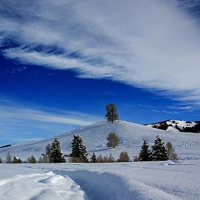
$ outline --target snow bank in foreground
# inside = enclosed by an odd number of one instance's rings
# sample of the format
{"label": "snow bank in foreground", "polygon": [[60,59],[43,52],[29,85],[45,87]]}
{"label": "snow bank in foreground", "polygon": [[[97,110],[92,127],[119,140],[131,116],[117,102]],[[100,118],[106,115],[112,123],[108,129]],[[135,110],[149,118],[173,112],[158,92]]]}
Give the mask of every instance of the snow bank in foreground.
{"label": "snow bank in foreground", "polygon": [[56,175],[52,171],[42,174],[37,174],[17,175],[8,179],[4,179],[0,180],[0,188],[1,186],[0,199],[3,200],[52,200],[58,199],[61,200],[83,200],[83,199],[87,200],[87,198],[85,194],[76,183],[68,177],[64,177],[60,175]]}

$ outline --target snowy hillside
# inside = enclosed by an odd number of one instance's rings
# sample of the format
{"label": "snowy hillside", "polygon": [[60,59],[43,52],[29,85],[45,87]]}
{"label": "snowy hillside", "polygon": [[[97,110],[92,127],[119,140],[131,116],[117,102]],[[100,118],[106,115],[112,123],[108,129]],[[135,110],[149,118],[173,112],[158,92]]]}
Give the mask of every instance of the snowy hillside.
{"label": "snowy hillside", "polygon": [[146,126],[155,128],[168,131],[172,131],[187,132],[200,133],[200,121],[190,122],[192,121],[176,120],[167,120],[163,121],[155,123],[144,125]]}
{"label": "snowy hillside", "polygon": [[[173,144],[180,159],[200,159],[199,151],[200,147],[200,134],[188,133],[171,132],[155,129],[141,125],[122,121],[118,121],[113,123],[100,122],[71,131],[55,137],[59,138],[63,152],[67,154],[71,153],[71,144],[74,134],[78,134],[82,136],[85,144],[86,144],[89,155],[91,155],[94,151],[97,155],[101,154],[104,155],[113,154],[116,160],[119,156],[120,152],[127,151],[132,160],[139,152],[144,138],[146,139],[150,146],[153,145],[156,135],[162,137],[165,143],[169,141]],[[42,153],[44,153],[46,145],[52,142],[54,138],[49,139],[41,140],[12,146],[0,149],[0,157],[4,160],[8,151],[13,156],[19,156],[22,160],[26,160],[29,156],[34,155],[38,159]],[[106,146],[107,141],[106,138],[110,132],[114,132],[119,136],[120,140],[120,145],[115,149],[111,149]]]}

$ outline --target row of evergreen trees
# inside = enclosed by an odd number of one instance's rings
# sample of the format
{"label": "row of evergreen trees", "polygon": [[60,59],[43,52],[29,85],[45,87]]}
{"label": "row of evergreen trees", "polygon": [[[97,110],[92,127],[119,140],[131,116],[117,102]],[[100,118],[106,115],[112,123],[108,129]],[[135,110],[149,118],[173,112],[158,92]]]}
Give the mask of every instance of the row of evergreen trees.
{"label": "row of evergreen trees", "polygon": [[[70,162],[83,163],[95,163],[116,162],[114,161],[123,162],[129,162],[130,160],[128,153],[123,151],[119,157],[116,161],[111,154],[109,156],[105,156],[99,155],[98,158],[94,152],[89,160],[88,155],[86,147],[83,142],[83,138],[79,135],[75,135],[71,144],[72,150],[71,154],[69,155],[70,159]],[[157,135],[153,146],[151,151],[145,139],[144,141],[141,150],[139,154],[139,157],[135,157],[134,161],[162,161],[170,159],[173,160],[179,159],[175,151],[175,150],[170,142],[167,143],[166,148],[161,138]],[[56,137],[53,142],[47,145],[45,153],[39,158],[38,163],[59,163],[66,162],[65,155],[62,153],[59,140]],[[120,141],[116,134],[110,133],[107,138],[108,141],[107,146],[110,147],[115,148],[116,144]],[[9,152],[6,157],[6,163],[22,163],[21,159],[14,156],[13,160]],[[26,162],[31,163],[35,163],[37,162],[34,156],[30,156]],[[1,158],[0,161],[1,163]]]}
{"label": "row of evergreen trees", "polygon": [[[37,162],[34,156],[33,155],[29,157],[28,157],[26,161],[22,161],[21,158],[19,158],[15,156],[13,156],[13,159],[10,153],[8,152],[6,156],[5,164],[6,163],[36,163]],[[2,163],[2,159],[0,157],[0,163]]]}

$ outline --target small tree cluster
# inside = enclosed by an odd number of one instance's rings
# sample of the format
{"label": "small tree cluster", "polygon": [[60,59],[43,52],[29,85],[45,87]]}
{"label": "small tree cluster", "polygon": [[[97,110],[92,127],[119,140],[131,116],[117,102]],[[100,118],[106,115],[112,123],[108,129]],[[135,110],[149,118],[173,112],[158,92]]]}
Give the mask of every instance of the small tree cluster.
{"label": "small tree cluster", "polygon": [[119,139],[117,135],[118,134],[116,134],[112,132],[107,136],[106,140],[107,139],[108,140],[107,147],[109,147],[113,148],[117,147],[119,143]]}
{"label": "small tree cluster", "polygon": [[145,139],[144,141],[138,158],[138,161],[164,161],[169,159],[172,160],[178,159],[178,157],[176,153],[175,154],[175,150],[170,142],[167,143],[166,147],[164,146],[164,142],[162,142],[162,138],[160,138],[157,134],[155,141],[154,140],[154,145],[152,147],[152,151],[149,150]]}
{"label": "small tree cluster", "polygon": [[13,159],[12,163],[22,163],[22,160],[19,158],[14,156]]}
{"label": "small tree cluster", "polygon": [[114,162],[114,158],[112,154],[108,155],[110,156],[106,155],[104,157],[101,155],[100,154],[97,158],[97,162],[100,163],[107,163]]}
{"label": "small tree cluster", "polygon": [[71,158],[71,162],[80,162],[85,163],[89,162],[87,156],[88,154],[87,153],[86,146],[84,145],[82,137],[79,135],[74,135],[74,138],[72,142],[72,152],[70,156]]}

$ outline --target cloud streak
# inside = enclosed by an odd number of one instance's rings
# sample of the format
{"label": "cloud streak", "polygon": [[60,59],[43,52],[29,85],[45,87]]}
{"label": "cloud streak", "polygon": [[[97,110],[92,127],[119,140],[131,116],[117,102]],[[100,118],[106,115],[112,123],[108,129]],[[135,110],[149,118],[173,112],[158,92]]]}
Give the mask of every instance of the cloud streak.
{"label": "cloud streak", "polygon": [[198,22],[184,11],[179,9],[173,1],[161,0],[154,0],[150,1],[142,0],[129,0],[125,2],[121,0],[116,1],[110,0],[103,2],[99,0],[95,1],[89,0],[82,2],[81,1],[61,0],[56,1],[48,0],[41,1],[37,0],[28,5],[24,0],[18,2],[11,0],[2,0],[0,4],[0,18],[1,46],[7,47],[3,52],[5,56],[11,59],[17,59],[22,62],[29,63],[50,68],[75,70],[79,78],[105,78],[125,83],[130,85],[155,91],[162,95],[171,96],[180,101],[189,101],[195,103],[200,103],[200,81],[199,77],[200,71],[199,65],[200,61],[200,30]]}
{"label": "cloud streak", "polygon": [[51,137],[62,133],[75,128],[82,126],[88,125],[97,121],[102,120],[100,117],[72,111],[65,111],[57,109],[52,109],[51,107],[51,112],[43,110],[49,110],[48,108],[38,109],[28,108],[24,108],[18,105],[14,105],[14,104],[8,101],[8,105],[0,106],[0,130],[2,138],[0,145],[3,144],[9,143],[22,142],[22,140],[31,140],[34,138],[42,138]]}

